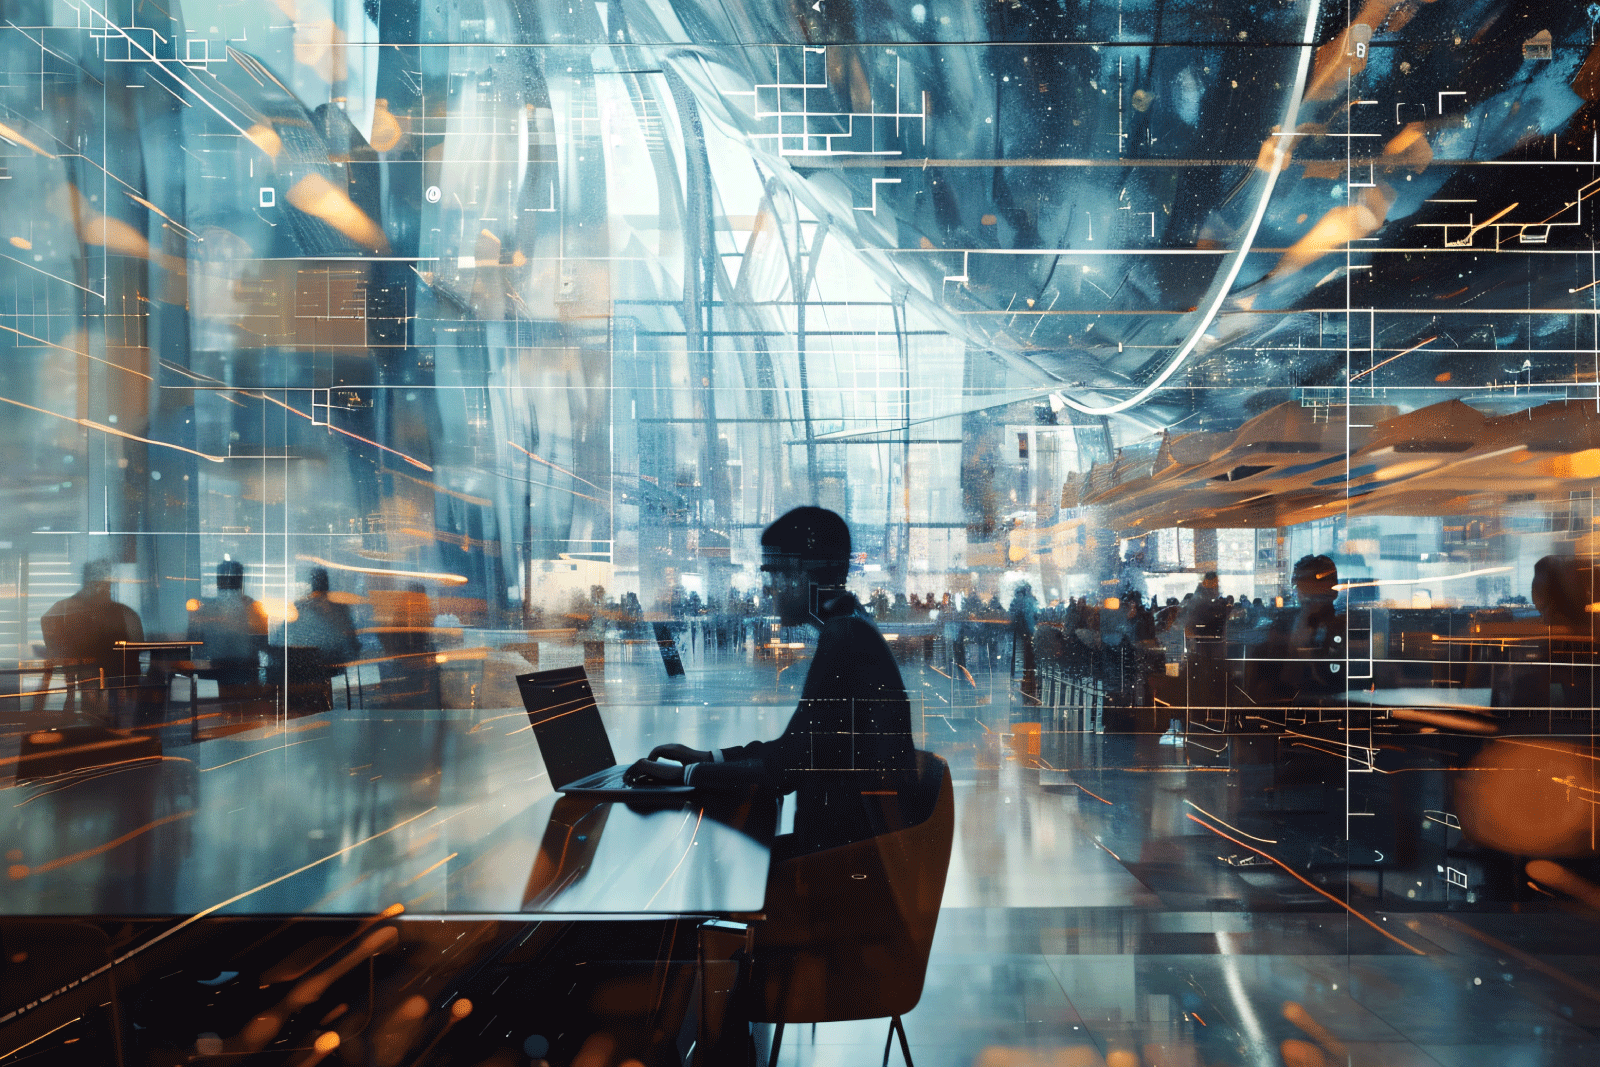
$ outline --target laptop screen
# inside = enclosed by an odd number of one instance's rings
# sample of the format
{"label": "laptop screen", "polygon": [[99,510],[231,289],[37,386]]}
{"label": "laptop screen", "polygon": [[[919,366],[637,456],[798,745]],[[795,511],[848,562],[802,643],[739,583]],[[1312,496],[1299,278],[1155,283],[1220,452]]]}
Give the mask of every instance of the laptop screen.
{"label": "laptop screen", "polygon": [[575,666],[517,676],[517,681],[533,730],[553,786],[557,789],[595,772],[614,766],[616,762],[584,668]]}

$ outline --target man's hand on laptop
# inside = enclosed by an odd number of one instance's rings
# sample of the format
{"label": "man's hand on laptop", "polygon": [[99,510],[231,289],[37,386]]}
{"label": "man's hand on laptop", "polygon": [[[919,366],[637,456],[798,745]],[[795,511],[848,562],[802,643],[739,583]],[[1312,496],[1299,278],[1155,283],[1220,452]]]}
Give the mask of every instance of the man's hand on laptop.
{"label": "man's hand on laptop", "polygon": [[669,743],[654,747],[649,753],[648,760],[670,760],[682,764],[708,762],[713,759],[713,753],[706,751],[696,750],[681,744]]}
{"label": "man's hand on laptop", "polygon": [[664,762],[648,758],[636,761],[624,774],[624,782],[629,785],[683,784],[684,765],[679,763]]}

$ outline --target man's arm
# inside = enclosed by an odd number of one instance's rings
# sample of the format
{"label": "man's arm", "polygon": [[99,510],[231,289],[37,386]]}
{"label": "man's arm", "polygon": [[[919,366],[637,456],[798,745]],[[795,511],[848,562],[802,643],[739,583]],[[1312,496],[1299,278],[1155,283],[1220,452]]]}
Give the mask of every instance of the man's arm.
{"label": "man's arm", "polygon": [[[795,789],[794,773],[814,765],[819,737],[832,737],[849,731],[848,697],[852,676],[848,634],[850,619],[841,619],[824,626],[795,712],[783,733],[776,739],[705,752],[680,746],[657,746],[649,760],[638,761],[629,772],[643,778],[677,781],[712,790],[729,790],[762,785],[785,792]],[[682,759],[671,753],[672,748],[694,758],[686,761],[681,769],[652,763],[659,753],[670,759]]]}
{"label": "man's arm", "polygon": [[810,770],[835,769],[848,763],[856,725],[853,703],[858,699],[876,695],[863,691],[857,668],[857,628],[870,626],[851,616],[830,621],[822,630],[805,681],[799,703],[786,728],[778,738],[714,751],[711,760],[686,768],[686,783],[711,789],[729,789],[761,784],[787,793],[798,786],[797,776]]}

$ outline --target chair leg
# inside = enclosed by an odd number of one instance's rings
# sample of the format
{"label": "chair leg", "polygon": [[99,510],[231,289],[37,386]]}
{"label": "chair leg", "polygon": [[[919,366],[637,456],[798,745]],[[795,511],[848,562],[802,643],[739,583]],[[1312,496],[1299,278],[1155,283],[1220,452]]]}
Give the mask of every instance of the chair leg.
{"label": "chair leg", "polygon": [[773,1035],[768,1067],[776,1067],[778,1059],[785,1024],[781,1021],[776,1023]]}
{"label": "chair leg", "polygon": [[906,1067],[914,1067],[902,1018],[897,1014],[891,1021],[891,1035],[898,1033],[900,1044]]}
{"label": "chair leg", "polygon": [[882,1067],[887,1067],[890,1052],[895,1034],[895,1027],[892,1019],[886,1038],[885,1048],[883,1054]]}

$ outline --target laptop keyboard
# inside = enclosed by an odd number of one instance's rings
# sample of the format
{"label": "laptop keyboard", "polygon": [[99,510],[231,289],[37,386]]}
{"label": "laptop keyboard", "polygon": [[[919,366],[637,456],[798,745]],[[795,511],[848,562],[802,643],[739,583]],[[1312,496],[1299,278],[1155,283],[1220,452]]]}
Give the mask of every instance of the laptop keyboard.
{"label": "laptop keyboard", "polygon": [[628,767],[619,766],[598,774],[582,782],[582,788],[586,790],[605,789],[648,790],[675,784],[656,780],[647,780],[636,783],[628,783],[625,779]]}

